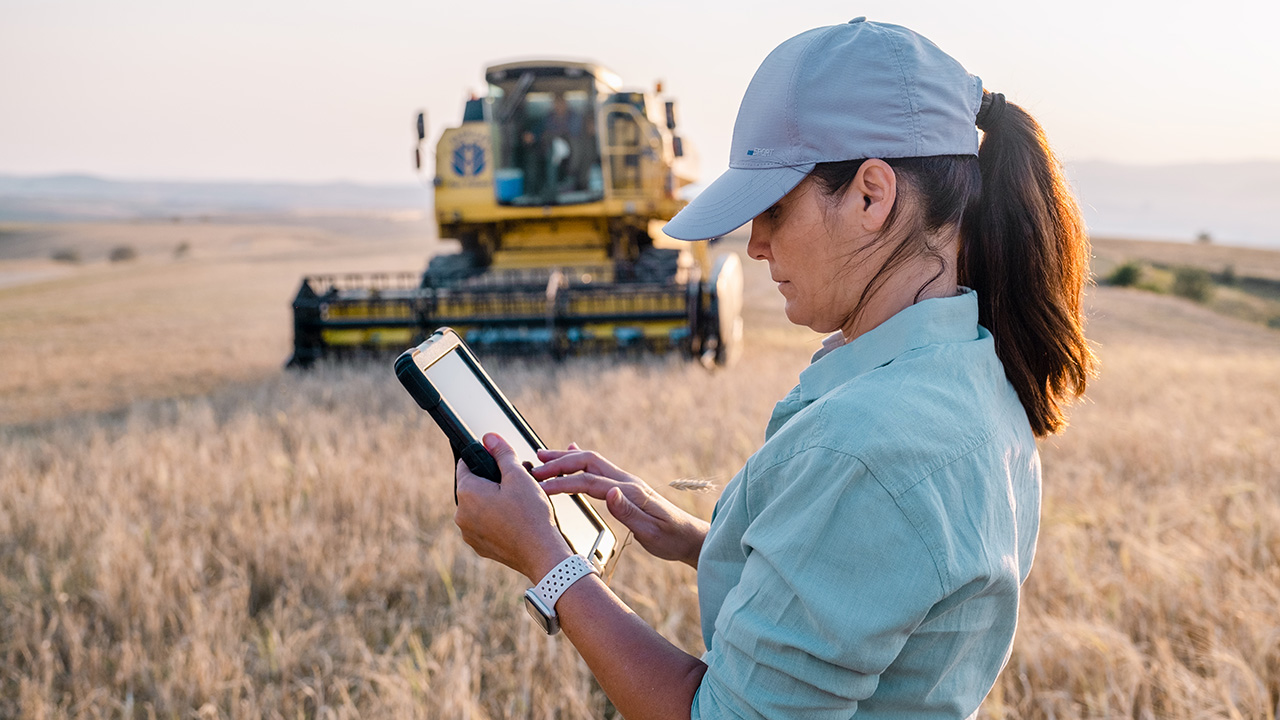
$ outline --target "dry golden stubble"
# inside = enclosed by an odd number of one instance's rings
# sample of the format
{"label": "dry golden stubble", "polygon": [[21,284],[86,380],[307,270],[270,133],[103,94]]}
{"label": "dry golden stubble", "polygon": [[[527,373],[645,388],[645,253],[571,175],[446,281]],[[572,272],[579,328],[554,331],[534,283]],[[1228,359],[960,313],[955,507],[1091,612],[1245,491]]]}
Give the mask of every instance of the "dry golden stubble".
{"label": "dry golden stubble", "polygon": [[[381,365],[350,365],[299,376],[271,370],[185,398],[129,401],[103,414],[64,413],[43,423],[0,428],[0,717],[280,716],[530,718],[608,716],[607,704],[569,644],[536,631],[519,605],[524,579],[472,555],[452,526],[451,461],[437,430]],[[1063,435],[1042,442],[1045,479],[1040,547],[1023,601],[1013,656],[980,714],[984,717],[1275,717],[1280,689],[1280,333],[1223,318],[1175,298],[1102,287],[1089,295],[1090,335],[1097,343],[1103,371]],[[786,328],[763,292],[752,297],[744,365],[714,375],[682,362],[494,363],[494,374],[550,445],[578,441],[647,479],[670,500],[707,518],[716,495],[663,488],[671,478],[729,478],[759,444],[771,404],[789,388],[813,348],[812,336]],[[631,550],[612,585],[640,615],[690,652],[701,652],[694,571]],[[77,388],[37,377],[24,380],[69,399]]]}

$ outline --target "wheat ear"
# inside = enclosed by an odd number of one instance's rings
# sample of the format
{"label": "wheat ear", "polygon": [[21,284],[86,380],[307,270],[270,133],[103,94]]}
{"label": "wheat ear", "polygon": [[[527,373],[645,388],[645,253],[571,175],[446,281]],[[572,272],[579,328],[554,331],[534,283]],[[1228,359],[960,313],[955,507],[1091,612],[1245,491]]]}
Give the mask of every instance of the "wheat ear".
{"label": "wheat ear", "polygon": [[680,478],[670,482],[669,486],[677,490],[696,492],[709,492],[717,487],[716,483],[712,480],[704,478]]}

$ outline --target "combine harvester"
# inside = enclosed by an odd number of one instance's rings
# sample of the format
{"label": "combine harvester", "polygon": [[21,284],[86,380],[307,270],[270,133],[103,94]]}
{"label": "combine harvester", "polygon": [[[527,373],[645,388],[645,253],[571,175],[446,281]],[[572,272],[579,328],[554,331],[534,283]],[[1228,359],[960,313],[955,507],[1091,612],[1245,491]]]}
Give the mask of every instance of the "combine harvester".
{"label": "combine harvester", "polygon": [[[685,204],[676,193],[690,181],[682,139],[675,135],[674,102],[661,103],[650,93],[621,91],[615,75],[590,63],[534,61],[498,65],[487,70],[488,95],[466,102],[461,125],[445,130],[437,145],[434,190],[439,237],[458,240],[459,252],[432,257],[424,273],[305,277],[294,301],[294,352],[289,365],[306,367],[321,358],[375,350],[399,352],[421,341],[440,326],[452,326],[478,352],[548,353],[554,356],[621,351],[679,352],[710,365],[731,363],[741,348],[742,269],[732,252],[711,260],[706,243],[679,242],[664,235],[660,228]],[[418,115],[419,170],[426,131],[423,115]]]}

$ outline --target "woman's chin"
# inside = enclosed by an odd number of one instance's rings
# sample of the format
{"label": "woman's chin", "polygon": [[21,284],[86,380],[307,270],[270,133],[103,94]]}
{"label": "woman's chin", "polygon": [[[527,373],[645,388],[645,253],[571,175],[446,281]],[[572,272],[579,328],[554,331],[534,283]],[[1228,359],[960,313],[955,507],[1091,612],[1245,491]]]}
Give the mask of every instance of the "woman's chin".
{"label": "woman's chin", "polygon": [[797,307],[790,302],[785,305],[785,313],[789,322],[795,325],[809,328],[817,332],[823,332],[815,327],[813,318],[801,308]]}
{"label": "woman's chin", "polygon": [[789,302],[785,310],[786,316],[791,323],[798,326],[805,327],[819,334],[827,335],[842,329],[838,323],[820,318],[814,318],[810,314],[801,312],[799,308],[793,308]]}
{"label": "woman's chin", "polygon": [[795,309],[790,301],[786,301],[784,308],[784,312],[789,322],[796,325],[805,326],[802,315]]}

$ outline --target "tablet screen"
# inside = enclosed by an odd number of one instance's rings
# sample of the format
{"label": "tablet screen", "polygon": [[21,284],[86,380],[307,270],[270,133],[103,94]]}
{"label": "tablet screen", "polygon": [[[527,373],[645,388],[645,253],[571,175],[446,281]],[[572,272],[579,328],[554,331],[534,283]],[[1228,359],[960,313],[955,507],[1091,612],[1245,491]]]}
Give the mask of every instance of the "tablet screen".
{"label": "tablet screen", "polygon": [[[458,417],[478,440],[490,432],[499,434],[512,446],[519,460],[530,468],[541,464],[533,444],[516,425],[459,351],[446,353],[423,372],[445,399]],[[577,501],[569,494],[550,495],[560,528],[575,552],[584,555],[592,549],[601,529],[576,506]],[[600,548],[606,557],[611,548]]]}
{"label": "tablet screen", "polygon": [[514,448],[518,458],[523,463],[542,464],[536,455],[536,451],[469,366],[458,351],[447,353],[425,370],[425,374],[446,400],[454,411],[478,439],[491,432],[499,434]]}

